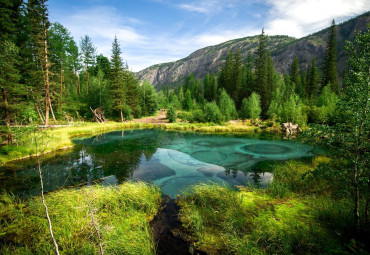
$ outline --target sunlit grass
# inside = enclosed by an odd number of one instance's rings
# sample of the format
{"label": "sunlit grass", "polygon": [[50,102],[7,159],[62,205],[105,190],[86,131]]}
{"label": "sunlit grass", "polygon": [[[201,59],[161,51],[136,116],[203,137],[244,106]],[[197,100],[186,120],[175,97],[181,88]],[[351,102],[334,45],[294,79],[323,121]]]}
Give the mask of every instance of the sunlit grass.
{"label": "sunlit grass", "polygon": [[[55,236],[62,254],[98,254],[99,249],[97,236],[91,221],[88,203],[91,203],[102,240],[103,249],[108,254],[155,254],[155,249],[149,223],[157,212],[161,202],[161,194],[159,188],[142,183],[127,183],[114,187],[92,186],[79,189],[63,190],[46,194],[46,202],[48,206]],[[25,201],[20,200],[9,194],[2,194],[0,198],[0,254],[53,254],[53,248],[44,211],[40,197],[35,197]]]}
{"label": "sunlit grass", "polygon": [[180,216],[183,226],[191,232],[197,248],[204,250],[211,254],[329,254],[335,251],[340,251],[340,246],[337,239],[333,238],[315,217],[314,213],[310,206],[310,200],[292,197],[283,199],[276,198],[261,190],[247,190],[237,191],[224,187],[213,185],[196,185],[178,201],[181,207]]}

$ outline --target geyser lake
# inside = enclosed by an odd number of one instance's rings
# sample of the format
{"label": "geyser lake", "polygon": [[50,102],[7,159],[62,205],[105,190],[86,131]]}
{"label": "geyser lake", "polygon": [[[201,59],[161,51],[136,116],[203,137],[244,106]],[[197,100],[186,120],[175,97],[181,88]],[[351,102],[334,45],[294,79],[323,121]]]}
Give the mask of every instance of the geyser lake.
{"label": "geyser lake", "polygon": [[[271,160],[285,160],[294,158],[313,157],[310,153],[311,146],[301,143],[280,139],[274,140],[268,135],[253,136],[249,135],[213,135],[193,133],[165,131],[154,129],[138,129],[112,132],[89,138],[79,138],[74,140],[75,146],[71,150],[48,155],[43,160],[42,167],[45,191],[50,191],[65,187],[79,185],[89,185],[98,182],[104,185],[115,185],[128,180],[140,180],[156,184],[161,187],[163,193],[174,197],[190,186],[199,183],[214,183],[230,185],[255,185],[264,187],[273,180],[273,173],[267,172],[253,171],[253,167],[258,163]],[[0,187],[8,192],[23,196],[37,195],[40,191],[39,179],[35,159],[19,161],[14,161],[7,164],[0,169]]]}

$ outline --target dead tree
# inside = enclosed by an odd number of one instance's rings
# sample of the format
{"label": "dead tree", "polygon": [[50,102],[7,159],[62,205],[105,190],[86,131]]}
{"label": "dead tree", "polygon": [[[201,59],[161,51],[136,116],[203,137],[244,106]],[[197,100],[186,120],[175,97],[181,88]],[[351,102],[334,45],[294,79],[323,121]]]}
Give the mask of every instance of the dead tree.
{"label": "dead tree", "polygon": [[99,108],[98,108],[94,110],[90,107],[91,110],[94,116],[94,121],[101,123],[105,123],[106,121],[104,115],[104,111],[103,111]]}

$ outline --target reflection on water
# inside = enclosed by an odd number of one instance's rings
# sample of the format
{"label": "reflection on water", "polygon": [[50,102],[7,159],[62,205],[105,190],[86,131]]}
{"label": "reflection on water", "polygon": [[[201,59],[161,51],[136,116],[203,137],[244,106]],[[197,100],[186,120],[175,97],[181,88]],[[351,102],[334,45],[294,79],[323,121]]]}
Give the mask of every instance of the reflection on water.
{"label": "reflection on water", "polygon": [[[75,139],[76,146],[70,151],[49,156],[43,162],[43,171],[45,190],[50,191],[63,187],[81,184],[88,185],[98,181],[104,185],[114,185],[129,180],[141,180],[154,183],[160,186],[165,194],[174,196],[190,185],[202,182],[235,185],[246,185],[250,184],[264,187],[274,178],[270,172],[249,172],[253,166],[260,162],[268,160],[283,160],[311,156],[308,152],[311,148],[307,145],[288,141],[251,138],[247,136],[225,136],[170,132],[151,129],[147,130],[134,130],[113,132],[86,139]],[[7,164],[0,169],[0,184],[3,190],[22,195],[32,195],[40,192],[38,174],[35,168],[36,163],[33,159]]]}

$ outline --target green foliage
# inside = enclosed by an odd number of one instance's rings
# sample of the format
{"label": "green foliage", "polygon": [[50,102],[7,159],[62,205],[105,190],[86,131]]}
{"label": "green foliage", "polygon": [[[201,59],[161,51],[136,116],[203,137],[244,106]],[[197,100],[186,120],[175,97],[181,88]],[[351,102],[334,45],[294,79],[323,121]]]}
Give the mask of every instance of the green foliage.
{"label": "green foliage", "polygon": [[259,118],[261,113],[261,102],[260,97],[258,94],[253,92],[249,99],[248,100],[247,108],[248,110],[248,116],[253,120],[255,120]]}
{"label": "green foliage", "polygon": [[210,102],[212,103],[207,103],[204,107],[204,121],[206,122],[221,123],[224,117],[215,102]]}
{"label": "green foliage", "polygon": [[176,122],[177,116],[175,109],[175,108],[171,105],[168,110],[166,114],[166,118],[168,119],[170,123]]}
{"label": "green foliage", "polygon": [[186,90],[184,97],[183,108],[184,110],[188,110],[188,111],[192,109],[193,103],[191,95],[190,90]]}
{"label": "green foliage", "polygon": [[[370,107],[369,103],[370,83],[369,65],[370,53],[369,47],[370,43],[370,29],[363,34],[358,34],[355,40],[355,44],[349,42],[346,49],[349,55],[349,66],[351,67],[343,96],[337,104],[339,115],[335,124],[331,126],[325,125],[315,127],[312,135],[318,143],[331,147],[329,152],[334,161],[332,165],[326,167],[332,171],[325,171],[333,174],[330,176],[341,176],[345,181],[340,190],[352,193],[355,228],[358,231],[362,222],[360,218],[360,209],[363,198],[368,200],[369,196],[369,167],[370,163],[369,146],[370,119],[369,115]],[[322,173],[320,167],[317,171]]]}
{"label": "green foliage", "polygon": [[312,212],[306,201],[292,198],[284,200],[276,199],[258,191],[236,191],[221,186],[200,184],[193,187],[180,199],[179,204],[181,208],[179,217],[183,224],[191,233],[196,247],[211,253],[234,254],[286,254],[329,253],[335,250],[340,252],[339,243],[323,228],[321,223],[316,221]]}
{"label": "green foliage", "polygon": [[226,92],[225,90],[222,90],[219,100],[219,109],[223,117],[223,120],[227,122],[230,121],[231,118],[236,118],[236,110],[234,102]]}
{"label": "green foliage", "polygon": [[290,122],[298,124],[301,126],[306,123],[307,119],[307,118],[303,112],[303,105],[298,95],[294,94],[292,94],[289,98],[283,105],[282,118],[281,118],[283,122]]}
{"label": "green foliage", "polygon": [[[110,254],[114,253],[127,254],[153,254],[155,250],[155,245],[152,238],[149,223],[160,207],[161,193],[159,189],[143,183],[126,183],[115,187],[92,186],[80,189],[66,189],[46,195],[46,200],[49,210],[54,232],[61,254],[77,253],[82,254],[93,254],[98,253],[98,242],[95,230],[91,222],[89,204],[92,208],[96,222],[101,237],[104,252]],[[50,254],[54,252],[50,240],[50,236],[43,206],[39,196],[25,201],[20,200],[11,195],[2,194],[0,198],[0,240],[1,244],[0,253],[5,254]]]}
{"label": "green foliage", "polygon": [[332,24],[332,25],[330,29],[329,38],[327,42],[325,55],[324,59],[323,76],[323,85],[330,85],[333,92],[337,93],[339,92],[338,77],[337,65],[336,40],[336,27],[335,22],[333,19]]}

